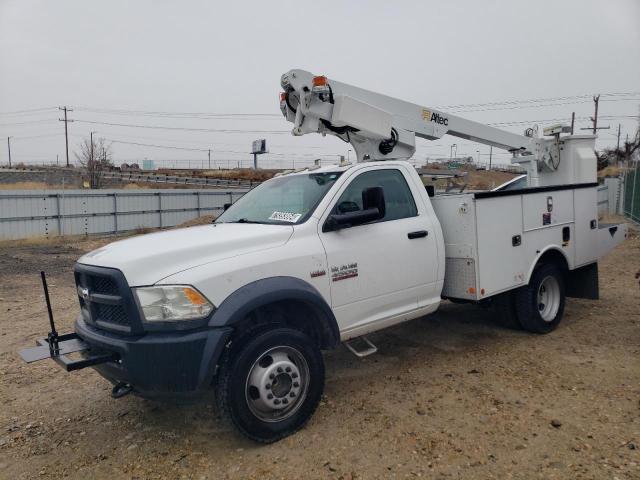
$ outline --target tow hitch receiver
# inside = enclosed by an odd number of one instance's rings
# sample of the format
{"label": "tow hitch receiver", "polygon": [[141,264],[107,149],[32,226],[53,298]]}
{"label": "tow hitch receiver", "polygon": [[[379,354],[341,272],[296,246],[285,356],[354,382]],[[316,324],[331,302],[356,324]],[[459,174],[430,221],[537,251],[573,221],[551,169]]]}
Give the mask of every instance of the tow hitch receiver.
{"label": "tow hitch receiver", "polygon": [[[76,333],[71,333],[59,335],[56,330],[53,317],[45,274],[41,271],[41,276],[48,313],[50,326],[51,330],[45,338],[41,338],[36,341],[38,346],[24,349],[18,353],[26,363],[30,363],[48,358],[52,358],[67,371],[72,371],[116,360],[118,359],[118,355],[114,353],[103,350],[97,349],[88,344],[78,337]],[[67,357],[67,355],[76,352],[82,352],[81,358],[76,360]]]}

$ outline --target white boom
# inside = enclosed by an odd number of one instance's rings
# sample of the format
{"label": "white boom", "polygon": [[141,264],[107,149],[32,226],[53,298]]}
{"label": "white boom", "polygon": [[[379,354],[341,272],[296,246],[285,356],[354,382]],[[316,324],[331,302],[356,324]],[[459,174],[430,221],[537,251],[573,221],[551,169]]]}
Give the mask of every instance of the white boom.
{"label": "white boom", "polygon": [[[523,164],[527,169],[529,185],[569,183],[582,183],[595,181],[596,158],[590,150],[595,143],[595,136],[566,136],[561,138],[559,132],[554,132],[554,138],[548,139],[519,135],[456,116],[333,80],[303,70],[293,69],[281,76],[281,84],[284,91],[281,95],[280,106],[285,118],[294,124],[292,133],[297,136],[309,133],[332,134],[351,144],[356,152],[358,161],[398,159],[409,159],[415,152],[415,136],[430,140],[440,139],[447,134],[510,151],[513,155],[512,162]],[[548,175],[562,171],[561,175]]]}

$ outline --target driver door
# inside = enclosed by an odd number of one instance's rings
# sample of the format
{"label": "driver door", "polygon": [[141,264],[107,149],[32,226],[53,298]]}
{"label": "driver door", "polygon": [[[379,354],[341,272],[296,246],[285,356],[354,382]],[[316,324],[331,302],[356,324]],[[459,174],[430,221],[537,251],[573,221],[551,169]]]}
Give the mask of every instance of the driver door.
{"label": "driver door", "polygon": [[419,215],[415,200],[404,173],[399,167],[361,171],[345,185],[337,200],[330,209],[329,215],[364,209],[362,191],[371,187],[382,187],[385,199],[385,217],[373,222],[332,231],[322,231],[328,214],[321,223],[319,234],[327,255],[330,278],[332,306],[342,334],[365,326],[369,323],[387,320],[418,308],[418,299],[426,297],[430,285],[435,281],[437,266],[432,264],[436,255],[435,236],[428,233],[433,229],[427,214]]}

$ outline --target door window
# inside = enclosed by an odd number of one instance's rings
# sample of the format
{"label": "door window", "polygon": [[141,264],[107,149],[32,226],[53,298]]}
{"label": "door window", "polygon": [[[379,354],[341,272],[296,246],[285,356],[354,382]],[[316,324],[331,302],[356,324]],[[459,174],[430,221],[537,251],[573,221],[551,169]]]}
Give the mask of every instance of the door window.
{"label": "door window", "polygon": [[383,188],[386,207],[385,216],[376,222],[381,222],[417,216],[417,209],[410,189],[402,173],[396,169],[385,169],[361,173],[351,183],[342,194],[334,208],[333,213],[340,214],[356,211],[363,209],[363,201],[362,194],[365,189],[379,186]]}

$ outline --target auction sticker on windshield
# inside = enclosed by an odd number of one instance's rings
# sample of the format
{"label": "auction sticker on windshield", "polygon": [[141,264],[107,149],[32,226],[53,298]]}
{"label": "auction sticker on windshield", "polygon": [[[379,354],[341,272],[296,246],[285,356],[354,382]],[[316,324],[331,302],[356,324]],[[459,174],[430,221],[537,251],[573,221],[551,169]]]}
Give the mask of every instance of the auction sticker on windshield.
{"label": "auction sticker on windshield", "polygon": [[274,211],[269,218],[269,220],[281,221],[286,222],[294,223],[298,221],[302,215],[301,213],[282,212]]}

